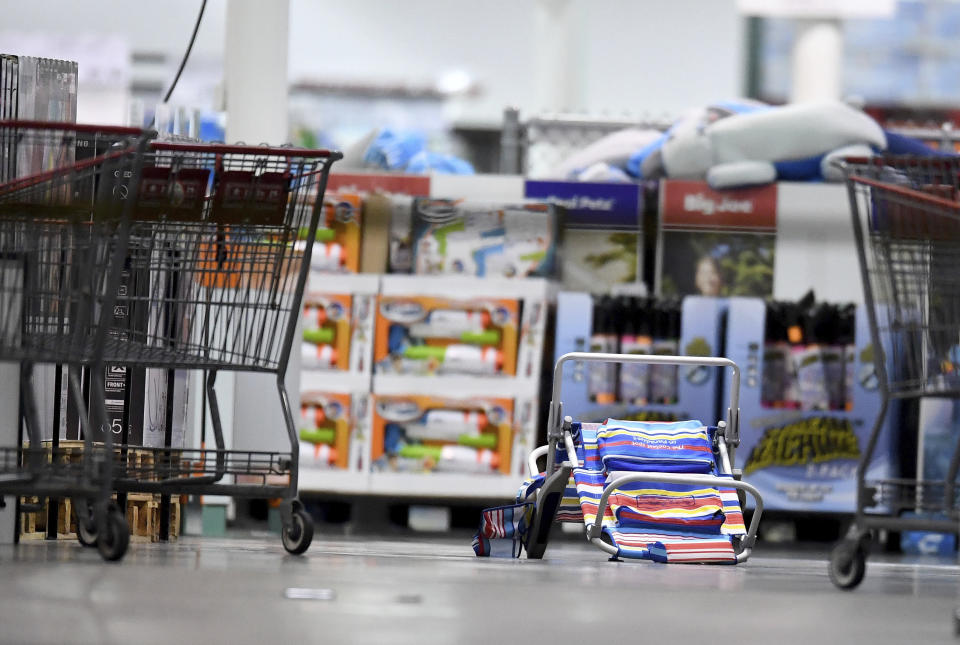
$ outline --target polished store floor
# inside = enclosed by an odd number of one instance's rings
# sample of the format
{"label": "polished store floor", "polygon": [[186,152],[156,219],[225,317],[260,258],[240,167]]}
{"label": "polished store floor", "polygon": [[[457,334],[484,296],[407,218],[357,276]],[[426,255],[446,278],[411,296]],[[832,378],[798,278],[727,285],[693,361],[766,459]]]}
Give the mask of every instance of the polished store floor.
{"label": "polished store floor", "polygon": [[740,566],[666,565],[643,562],[608,563],[605,555],[589,545],[567,539],[552,545],[544,561],[479,559],[473,556],[469,536],[331,537],[318,533],[305,557],[287,556],[276,536],[251,531],[236,537],[217,539],[185,537],[173,544],[133,544],[122,564],[103,564],[96,552],[73,542],[37,542],[0,546],[0,643],[212,644],[217,643],[560,643],[573,642],[638,643],[887,644],[958,642],[952,634],[960,571],[953,561],[873,556],[864,583],[854,592],[837,591],[827,578],[826,551],[759,547],[754,558]]}

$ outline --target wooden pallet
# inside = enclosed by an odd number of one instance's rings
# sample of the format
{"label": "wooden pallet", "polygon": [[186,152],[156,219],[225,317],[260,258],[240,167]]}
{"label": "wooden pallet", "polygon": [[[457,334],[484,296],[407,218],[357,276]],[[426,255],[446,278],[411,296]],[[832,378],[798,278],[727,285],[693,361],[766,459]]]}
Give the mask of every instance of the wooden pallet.
{"label": "wooden pallet", "polygon": [[[131,540],[135,542],[154,542],[159,540],[160,512],[160,495],[131,493],[128,496],[128,510],[126,515],[131,535]],[[173,496],[170,503],[170,516],[169,539],[174,540],[179,536],[181,499]]]}
{"label": "wooden pallet", "polygon": [[[160,510],[160,494],[128,493],[126,515],[132,542],[154,542],[159,540]],[[42,499],[43,509],[37,512],[21,513],[20,540],[46,539],[47,506],[48,500]],[[77,522],[70,498],[59,500],[57,539],[71,540],[77,538]],[[181,503],[185,503],[185,497],[171,497],[169,537],[172,541],[179,537],[181,518]],[[35,497],[23,497],[21,503],[37,504],[42,501]]]}
{"label": "wooden pallet", "polygon": [[[21,513],[21,532],[20,539],[24,540],[35,539],[45,539],[47,526],[47,499],[43,499],[43,510],[38,512],[26,513]],[[60,500],[59,505],[57,534],[59,539],[76,539],[76,519],[72,510],[72,501],[68,498]],[[21,499],[21,503],[36,504],[41,502],[38,497],[26,497]]]}

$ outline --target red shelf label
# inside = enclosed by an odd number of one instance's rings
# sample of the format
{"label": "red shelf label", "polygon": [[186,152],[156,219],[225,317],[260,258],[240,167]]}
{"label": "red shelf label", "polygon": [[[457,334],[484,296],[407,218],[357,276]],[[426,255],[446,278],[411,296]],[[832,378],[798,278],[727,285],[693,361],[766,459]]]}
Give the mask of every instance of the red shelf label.
{"label": "red shelf label", "polygon": [[362,192],[383,192],[417,197],[430,195],[430,177],[422,175],[406,175],[363,173],[331,173],[328,179],[327,189],[333,191]]}
{"label": "red shelf label", "polygon": [[737,189],[713,190],[703,181],[663,180],[660,186],[660,211],[661,223],[664,230],[699,230],[769,232],[776,232],[777,185],[773,184],[763,186]]}

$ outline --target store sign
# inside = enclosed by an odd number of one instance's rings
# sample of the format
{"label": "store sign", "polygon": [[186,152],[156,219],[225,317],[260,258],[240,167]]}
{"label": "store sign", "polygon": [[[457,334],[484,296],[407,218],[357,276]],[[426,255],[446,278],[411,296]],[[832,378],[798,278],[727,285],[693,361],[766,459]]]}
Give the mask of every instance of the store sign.
{"label": "store sign", "polygon": [[703,181],[662,180],[660,187],[660,217],[663,230],[705,230],[759,232],[776,232],[777,188],[775,184],[750,188],[713,190]]}
{"label": "store sign", "polygon": [[635,230],[639,229],[639,216],[642,199],[642,188],[635,184],[600,183],[531,180],[525,182],[524,194],[526,198],[548,202],[564,208],[566,212],[565,223],[567,227],[620,229]]}
{"label": "store sign", "polygon": [[430,177],[421,175],[384,174],[370,173],[331,173],[328,179],[327,189],[331,191],[341,191],[359,193],[373,193],[377,192],[415,196],[430,196]]}

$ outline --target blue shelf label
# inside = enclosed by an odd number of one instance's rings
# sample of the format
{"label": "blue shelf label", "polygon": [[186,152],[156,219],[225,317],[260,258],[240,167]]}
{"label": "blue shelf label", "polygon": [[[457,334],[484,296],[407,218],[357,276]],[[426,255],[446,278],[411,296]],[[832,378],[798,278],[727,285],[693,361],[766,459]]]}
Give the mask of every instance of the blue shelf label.
{"label": "blue shelf label", "polygon": [[553,203],[566,209],[565,226],[579,228],[621,229],[636,230],[640,227],[639,217],[642,194],[642,187],[634,184],[600,183],[529,180],[525,182],[525,197]]}

